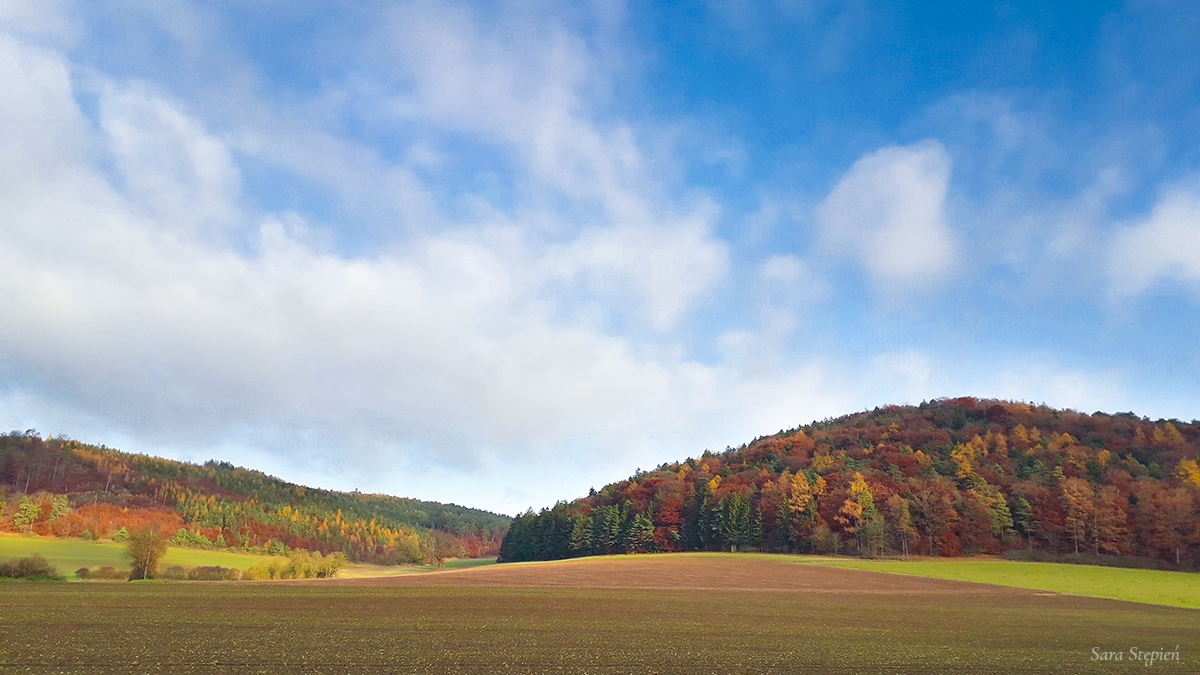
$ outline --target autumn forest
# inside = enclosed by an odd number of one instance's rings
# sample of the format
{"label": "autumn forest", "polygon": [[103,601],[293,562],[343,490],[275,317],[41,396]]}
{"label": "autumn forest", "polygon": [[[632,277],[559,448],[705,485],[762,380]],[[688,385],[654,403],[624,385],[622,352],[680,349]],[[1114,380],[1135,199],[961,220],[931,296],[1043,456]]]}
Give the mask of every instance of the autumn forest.
{"label": "autumn forest", "polygon": [[509,519],[487,511],[375,494],[348,493],[308,488],[223,462],[212,461],[199,465],[121,452],[64,438],[43,438],[31,431],[0,436],[0,530],[72,537],[121,539],[140,529],[152,528],[170,536],[172,545],[205,548],[235,548],[250,552],[285,554],[295,550],[344,553],[349,560],[393,564],[436,562],[451,557],[494,556]]}
{"label": "autumn forest", "polygon": [[347,493],[308,488],[219,461],[198,465],[115,451],[64,438],[43,438],[31,431],[0,436],[0,531],[117,540],[146,527],[170,534],[172,545],[281,554],[293,551],[342,552],[349,560],[390,564],[422,564],[454,557],[498,556],[501,562],[649,552],[740,550],[880,556],[898,555],[953,556],[996,554],[1195,570],[1200,559],[1200,424],[1169,420],[1152,421],[1129,413],[1089,414],[1012,402],[958,398],[905,406],[890,406],[815,423],[758,439],[743,446],[661,466],[582,497],[512,519],[476,509],[373,494]]}
{"label": "autumn forest", "polygon": [[499,552],[502,561],[559,559],[587,555],[661,551],[751,550],[873,556],[915,554],[942,556],[1027,553],[1032,555],[1081,557],[1092,563],[1121,558],[1173,568],[1195,569],[1200,545],[1200,424],[1168,420],[1150,421],[1130,413],[1090,414],[1013,402],[961,398],[904,406],[891,406],[821,422],[758,439],[742,447],[658,467],[571,502],[516,517]]}

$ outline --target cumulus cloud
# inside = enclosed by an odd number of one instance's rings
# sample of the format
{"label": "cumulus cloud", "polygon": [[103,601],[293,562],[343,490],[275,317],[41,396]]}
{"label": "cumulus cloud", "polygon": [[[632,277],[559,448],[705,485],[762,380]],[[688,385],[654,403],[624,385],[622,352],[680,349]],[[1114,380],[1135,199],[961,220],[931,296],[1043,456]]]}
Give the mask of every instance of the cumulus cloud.
{"label": "cumulus cloud", "polygon": [[1200,291],[1200,179],[1194,178],[1189,181],[1172,186],[1165,190],[1146,218],[1123,229],[1116,234],[1109,250],[1108,265],[1112,295],[1116,297],[1129,297],[1145,292],[1157,283],[1170,281],[1179,282]]}
{"label": "cumulus cloud", "polygon": [[[607,214],[582,228],[553,227],[546,237],[538,224],[564,218],[552,209],[491,209],[491,217],[417,232],[401,245],[350,257],[309,245],[303,213],[258,213],[241,201],[238,149],[257,139],[262,156],[284,156],[271,133],[232,133],[234,147],[165,93],[139,82],[123,82],[99,76],[101,94],[94,122],[81,111],[65,56],[0,36],[0,149],[0,201],[6,206],[0,238],[0,343],[5,399],[0,409],[55,424],[72,419],[91,429],[99,418],[136,447],[235,448],[270,469],[280,458],[399,482],[371,488],[415,495],[424,483],[418,476],[474,476],[472,486],[421,495],[465,501],[489,482],[479,476],[503,466],[504,476],[486,497],[492,507],[519,507],[501,500],[526,479],[516,467],[539,467],[547,477],[569,465],[637,462],[649,452],[701,443],[693,415],[699,409],[741,424],[720,393],[739,373],[691,361],[670,342],[637,344],[574,312],[591,302],[606,316],[639,306],[630,316],[666,333],[725,274],[726,246],[711,234],[712,206],[654,205],[636,181],[624,178],[592,193]],[[606,165],[608,153],[629,152],[628,133],[611,145],[597,133],[582,161]],[[345,142],[325,145],[334,163],[355,154]],[[573,111],[573,128],[589,134],[594,122]],[[236,244],[218,235],[234,226],[247,230]],[[393,170],[377,159],[372,183]],[[489,136],[524,148],[527,137]],[[548,188],[571,194],[572,185],[551,181]]]}
{"label": "cumulus cloud", "polygon": [[[18,425],[181,458],[219,457],[328,487],[369,489],[510,510],[547,504],[655,464],[865,405],[976,391],[995,371],[980,370],[958,389],[928,344],[918,350],[881,330],[867,355],[854,352],[864,306],[839,302],[817,259],[787,254],[773,236],[779,208],[766,205],[754,232],[737,232],[742,178],[722,186],[690,176],[712,148],[695,120],[624,119],[612,54],[628,54],[614,5],[599,8],[585,31],[548,2],[491,7],[450,2],[370,3],[318,42],[334,66],[276,77],[223,31],[221,10],[187,2],[121,4],[119,16],[101,6],[63,3],[0,3],[0,376],[0,417]],[[952,274],[959,245],[945,218],[951,159],[938,142],[875,151],[854,163],[815,212],[824,251],[853,259],[885,291],[925,286]],[[1173,234],[1143,280],[1196,279],[1182,251],[1194,240],[1173,213],[1194,210],[1195,192],[1182,192],[1129,232],[1128,253]],[[90,43],[86,24],[98,19],[144,39],[112,60],[95,53],[129,41]],[[1040,389],[1074,402],[1095,383],[1060,373]],[[1023,397],[1018,375],[1004,394]],[[151,52],[163,59],[139,70]]]}
{"label": "cumulus cloud", "polygon": [[100,123],[111,146],[112,154],[121,173],[124,190],[132,200],[148,209],[147,216],[181,231],[188,230],[195,234],[203,228],[226,228],[236,220],[234,203],[239,189],[239,172],[226,145],[168,102],[139,86],[119,88],[109,85],[101,98]]}
{"label": "cumulus cloud", "polygon": [[945,218],[945,203],[951,168],[951,157],[937,141],[925,141],[911,146],[883,148],[858,160],[842,178],[815,211],[822,239],[828,250],[857,259],[876,283],[886,290],[894,290],[897,284],[905,287],[925,285],[945,278],[955,263],[955,240]]}

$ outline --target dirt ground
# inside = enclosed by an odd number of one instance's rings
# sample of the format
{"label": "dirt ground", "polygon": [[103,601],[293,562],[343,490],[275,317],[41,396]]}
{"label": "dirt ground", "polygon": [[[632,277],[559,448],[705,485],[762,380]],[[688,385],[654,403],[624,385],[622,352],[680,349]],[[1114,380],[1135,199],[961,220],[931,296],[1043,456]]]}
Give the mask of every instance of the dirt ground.
{"label": "dirt ground", "polygon": [[681,554],[598,557],[540,563],[504,564],[470,569],[433,572],[420,575],[334,580],[325,583],[352,585],[371,585],[417,587],[430,586],[595,589],[723,591],[841,594],[900,594],[956,596],[997,596],[1046,594],[1041,592],[1014,588],[826,567],[798,563],[785,559],[747,558]]}
{"label": "dirt ground", "polygon": [[[630,556],[494,566],[380,578],[267,582],[111,584],[0,584],[0,673],[357,673],[586,673],[609,674],[798,673],[860,675],[864,673],[1014,674],[1027,673],[1200,672],[1200,611],[959,582],[808,565],[782,559],[700,555]],[[1180,660],[1153,665],[1096,661],[1093,652],[1129,654],[1130,648],[1176,650]]]}

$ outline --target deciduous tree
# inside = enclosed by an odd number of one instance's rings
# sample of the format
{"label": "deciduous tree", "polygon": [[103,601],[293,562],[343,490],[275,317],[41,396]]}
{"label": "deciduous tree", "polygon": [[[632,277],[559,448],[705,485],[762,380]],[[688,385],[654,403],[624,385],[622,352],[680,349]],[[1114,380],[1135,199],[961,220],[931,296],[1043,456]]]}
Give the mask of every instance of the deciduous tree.
{"label": "deciduous tree", "polygon": [[130,534],[126,547],[126,555],[130,558],[132,565],[131,579],[150,579],[155,577],[159,561],[168,549],[167,539],[154,529],[142,529]]}
{"label": "deciduous tree", "polygon": [[1066,478],[1061,485],[1065,514],[1065,524],[1074,544],[1076,554],[1078,554],[1081,541],[1086,541],[1094,514],[1094,494],[1087,481],[1079,478]]}

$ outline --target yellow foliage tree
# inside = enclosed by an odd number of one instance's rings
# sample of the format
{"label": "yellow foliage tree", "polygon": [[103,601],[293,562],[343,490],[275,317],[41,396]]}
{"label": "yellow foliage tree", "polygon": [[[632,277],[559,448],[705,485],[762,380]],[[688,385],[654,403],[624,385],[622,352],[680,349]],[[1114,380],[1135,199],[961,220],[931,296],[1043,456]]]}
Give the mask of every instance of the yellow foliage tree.
{"label": "yellow foliage tree", "polygon": [[809,482],[807,475],[803,472],[798,472],[791,480],[791,496],[788,502],[789,508],[794,515],[806,512],[815,504],[815,500],[825,493],[826,484],[824,478],[818,477],[814,484]]}
{"label": "yellow foliage tree", "polygon": [[1183,445],[1185,441],[1179,431],[1170,421],[1161,427],[1156,426],[1154,430],[1153,436],[1155,443],[1175,447]]}
{"label": "yellow foliage tree", "polygon": [[820,473],[827,470],[836,462],[828,453],[814,455],[812,459],[811,468],[814,472]]}
{"label": "yellow foliage tree", "polygon": [[1200,467],[1196,460],[1189,459],[1185,459],[1180,461],[1177,467],[1176,474],[1183,481],[1196,487],[1200,487]]}

